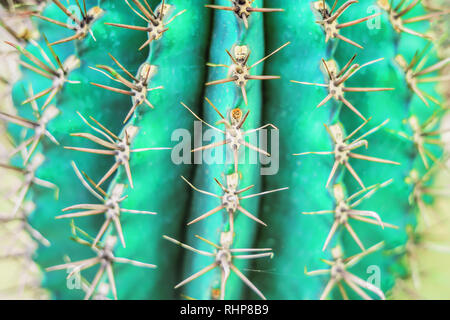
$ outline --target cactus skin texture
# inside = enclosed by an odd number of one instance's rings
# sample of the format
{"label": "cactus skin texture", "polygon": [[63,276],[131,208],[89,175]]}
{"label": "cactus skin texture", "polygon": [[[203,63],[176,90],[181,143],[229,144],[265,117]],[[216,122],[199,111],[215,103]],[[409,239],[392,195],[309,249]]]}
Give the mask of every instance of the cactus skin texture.
{"label": "cactus skin texture", "polygon": [[[37,205],[28,222],[51,242],[51,246],[40,245],[34,259],[44,273],[42,284],[54,299],[94,298],[101,295],[121,299],[251,299],[388,298],[397,278],[409,275],[400,249],[406,246],[410,236],[406,230],[415,230],[421,209],[417,201],[410,198],[415,186],[407,182],[412,170],[422,177],[441,162],[442,150],[438,144],[429,145],[428,163],[424,163],[420,148],[409,137],[415,137],[409,119],[414,116],[421,125],[432,117],[436,124],[430,131],[437,130],[444,107],[428,99],[429,106],[413,91],[402,68],[400,55],[409,63],[429,42],[422,37],[394,30],[387,14],[388,1],[362,0],[346,9],[337,19],[338,23],[354,21],[373,14],[371,19],[340,29],[339,34],[364,48],[335,37],[326,42],[324,30],[319,23],[323,1],[254,0],[251,8],[273,8],[275,12],[248,11],[239,17],[235,12],[216,8],[234,6],[238,1],[169,0],[164,2],[146,0],[85,0],[86,8],[100,7],[103,12],[91,24],[92,35],[59,44],[48,45],[43,35],[51,42],[70,37],[74,32],[37,17],[32,18],[42,36],[37,42],[50,57],[52,49],[63,62],[73,54],[80,63],[67,78],[80,83],[65,83],[49,104],[57,107],[61,112],[47,127],[60,145],[42,140],[35,151],[46,156],[35,176],[58,185],[59,197],[55,200],[54,191],[33,185],[26,197]],[[90,248],[73,241],[70,236],[93,242],[107,217],[105,213],[57,220],[63,209],[74,205],[99,203],[74,172],[72,162],[94,181],[90,188],[110,199],[117,185],[125,185],[121,208],[152,211],[157,215],[123,213],[103,231],[97,248],[113,237],[119,238],[111,252],[115,255],[157,265],[155,270],[115,262],[113,272],[97,273],[97,267],[83,269],[81,273],[91,290],[68,289],[67,273],[45,269],[65,262],[93,258]],[[219,113],[227,120],[240,112],[243,132],[272,123],[267,147],[251,139],[246,142],[259,145],[260,152],[241,145],[236,167],[230,145],[220,146],[232,157],[229,163],[206,163],[207,155],[214,155],[220,148],[191,152],[195,148],[224,140],[222,132],[201,142],[190,138],[190,145],[182,151],[178,144],[186,134],[206,132],[207,125],[194,125],[194,113],[213,126],[225,131]],[[334,145],[329,133],[339,127],[346,136],[359,127],[359,132],[346,141],[354,153],[391,161],[348,160],[367,190],[357,210],[370,212],[371,223],[349,219],[351,231],[340,225],[335,234],[330,232],[335,223],[335,214],[301,214],[336,209],[338,189],[347,197],[362,190],[362,184],[348,168],[340,165],[329,180],[335,156],[303,153],[333,151]],[[92,117],[124,141],[134,152],[106,179],[101,179],[118,160],[114,155],[84,152],[72,148],[108,149],[86,139],[85,132],[106,139],[86,124],[77,112],[93,125]],[[380,58],[384,59],[363,67],[345,81],[345,88],[386,88],[377,92],[345,92],[344,97],[360,114],[353,112],[346,102],[332,98],[318,108],[314,107],[327,96],[330,67],[342,69],[355,53],[358,66]],[[224,192],[214,178],[223,184],[233,176],[238,182],[238,190],[254,185],[251,189],[242,193],[241,209],[228,214],[224,208],[195,223],[190,222],[221,204],[222,199],[196,191],[194,187],[222,197]],[[229,78],[235,70],[216,65],[231,65],[240,45],[249,48],[248,67],[267,57],[250,69],[250,75],[263,77],[249,80],[244,89],[232,81],[214,85],[216,80]],[[31,83],[35,94],[51,85],[41,75],[22,67],[23,77],[13,88],[14,104],[18,106],[29,97],[28,89]],[[341,253],[343,258],[357,255],[358,259],[345,261],[352,275],[330,281],[330,273],[312,277],[308,270],[324,269],[323,258],[332,261]],[[242,254],[216,247],[217,255],[200,254],[175,245],[183,243],[202,251],[214,252],[214,247],[202,238],[220,246],[227,239],[231,249],[243,248],[264,249],[251,259],[232,258],[226,254]],[[259,158],[262,150],[268,150],[272,164],[279,163],[279,170],[271,175],[260,175],[265,165],[249,163],[250,158]],[[67,21],[59,1],[51,1],[40,15],[59,21]],[[440,101],[433,82],[419,84],[420,90]],[[449,61],[440,59],[431,48],[424,68]],[[362,294],[348,277],[358,277],[371,283]],[[425,34],[430,24],[426,20],[414,23],[411,29]],[[17,126],[11,124],[10,133],[18,146],[23,138]],[[426,10],[419,4],[406,14],[409,18],[425,14]],[[203,159],[201,164],[173,163],[179,154],[192,161]],[[41,54],[33,42],[19,44],[37,56]],[[32,118],[31,107],[18,107],[20,117]],[[181,282],[201,270],[206,272],[191,281]],[[17,154],[10,162],[20,167],[23,161]],[[160,38],[147,38],[156,30],[164,30]],[[299,84],[292,81],[327,84],[323,86]],[[365,134],[366,144],[353,141]],[[148,89],[141,98],[137,92],[148,85]],[[131,137],[126,136],[134,126],[138,132]],[[39,107],[47,100],[45,96],[37,99]],[[105,283],[109,289],[105,294],[99,290]],[[377,224],[379,218],[386,223],[384,228]],[[437,76],[437,68],[426,75]],[[216,266],[206,273],[207,265]],[[338,9],[345,1],[337,1]]]}

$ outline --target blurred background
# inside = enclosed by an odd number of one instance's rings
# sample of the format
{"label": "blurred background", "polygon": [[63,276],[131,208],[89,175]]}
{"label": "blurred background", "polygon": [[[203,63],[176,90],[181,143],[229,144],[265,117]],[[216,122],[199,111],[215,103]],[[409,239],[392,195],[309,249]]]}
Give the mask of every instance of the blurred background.
{"label": "blurred background", "polygon": [[[431,219],[431,225],[426,228],[422,220],[419,225],[420,240],[412,239],[409,244],[406,264],[410,267],[412,276],[407,279],[399,279],[396,286],[389,296],[392,299],[450,299],[450,275],[448,271],[450,264],[450,170],[443,170],[437,175],[436,186],[445,188],[448,196],[436,198],[432,207],[428,208]],[[30,230],[26,223],[20,220],[9,221],[8,214],[14,208],[11,199],[15,189],[19,187],[21,182],[21,176],[0,168],[0,299],[45,299],[49,296],[40,288],[41,274],[39,269],[33,262],[32,256],[36,245],[29,236]],[[37,35],[28,17],[15,11],[14,7],[37,3],[42,6],[45,1],[33,0],[0,0],[0,33],[0,111],[12,114],[16,114],[15,107],[12,103],[10,94],[11,86],[20,76],[18,68],[18,55],[12,48],[3,42],[7,40],[15,42],[7,28],[11,28],[16,33],[33,37]],[[435,38],[437,47],[441,57],[450,57],[450,20],[445,16],[432,23],[432,33]],[[13,148],[8,138],[4,121],[0,121],[0,163],[8,162],[8,155]],[[424,4],[432,8],[443,8],[447,10],[450,6],[450,0],[423,0]],[[450,94],[450,87],[447,82],[440,84],[439,91],[445,99],[445,106],[449,108]],[[445,134],[443,138],[446,144],[447,153],[450,151],[450,134]],[[448,114],[442,126],[450,129],[450,117]],[[441,71],[445,74],[450,74],[450,66]],[[450,162],[446,165],[450,168]]]}

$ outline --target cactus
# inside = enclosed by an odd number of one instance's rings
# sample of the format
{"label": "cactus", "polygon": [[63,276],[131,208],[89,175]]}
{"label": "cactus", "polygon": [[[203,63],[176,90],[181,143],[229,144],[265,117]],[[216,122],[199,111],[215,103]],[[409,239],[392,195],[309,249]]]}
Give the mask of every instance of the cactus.
{"label": "cactus", "polygon": [[[123,299],[326,299],[386,299],[399,278],[409,277],[405,250],[426,206],[434,200],[429,188],[438,169],[446,168],[439,127],[446,108],[434,85],[449,78],[437,74],[450,60],[437,55],[427,31],[429,22],[443,16],[446,11],[429,11],[417,1],[360,0],[354,1],[208,0],[101,0],[65,1],[52,0],[40,11],[41,6],[28,11],[41,36],[36,41],[19,34],[1,22],[16,39],[7,43],[21,55],[22,78],[13,85],[12,96],[19,115],[0,113],[0,119],[9,122],[9,132],[16,146],[9,162],[0,166],[24,173],[24,181],[11,216],[24,212],[26,200],[34,202],[36,208],[24,216],[32,236],[40,242],[33,258],[43,273],[42,285],[54,299],[106,298]],[[77,290],[71,290],[67,284],[75,279],[83,279]],[[330,267],[324,270],[321,260]]]}

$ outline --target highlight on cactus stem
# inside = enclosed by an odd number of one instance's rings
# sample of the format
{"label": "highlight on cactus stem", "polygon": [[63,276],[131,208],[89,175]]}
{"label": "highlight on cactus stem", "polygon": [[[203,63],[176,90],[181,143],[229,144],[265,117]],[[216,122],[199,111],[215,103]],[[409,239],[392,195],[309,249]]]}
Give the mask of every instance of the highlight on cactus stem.
{"label": "highlight on cactus stem", "polygon": [[[412,291],[411,299],[428,296],[422,285],[428,281],[417,248],[426,248],[442,254],[449,251],[444,239],[433,239],[435,225],[448,227],[448,209],[450,197],[448,144],[448,67],[450,60],[443,41],[436,41],[432,29],[447,22],[449,8],[431,7],[418,0],[81,0],[32,0],[24,1],[1,1],[0,22],[2,35],[0,81],[0,191],[0,259],[10,264],[22,261],[33,278],[10,286],[45,293],[50,299],[122,299],[133,300],[210,299],[214,300],[395,299]],[[445,268],[437,279],[450,279]],[[7,297],[17,297],[16,293],[6,291]]]}

